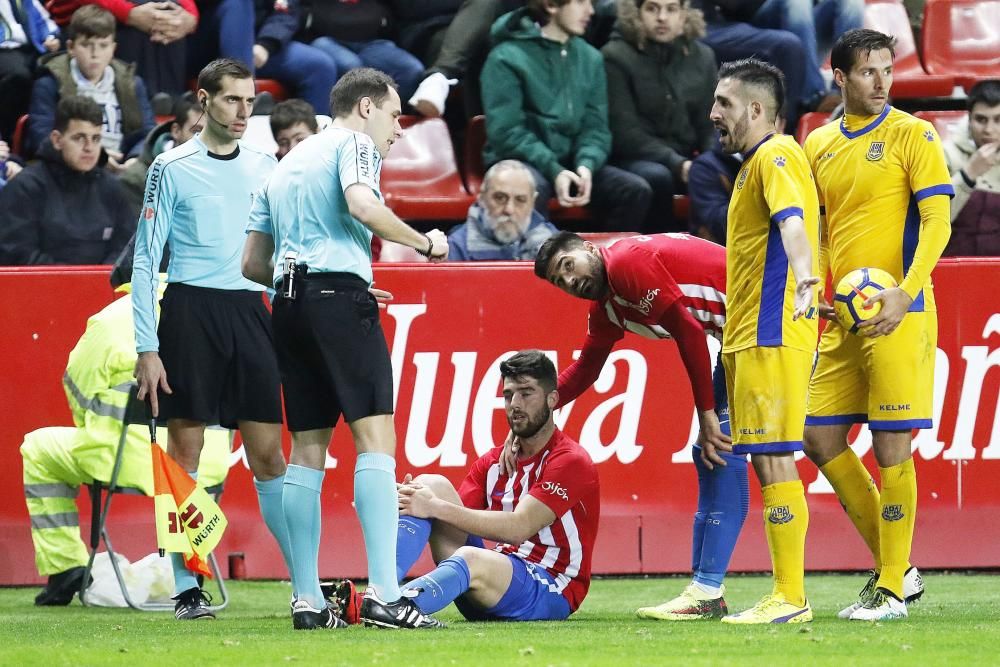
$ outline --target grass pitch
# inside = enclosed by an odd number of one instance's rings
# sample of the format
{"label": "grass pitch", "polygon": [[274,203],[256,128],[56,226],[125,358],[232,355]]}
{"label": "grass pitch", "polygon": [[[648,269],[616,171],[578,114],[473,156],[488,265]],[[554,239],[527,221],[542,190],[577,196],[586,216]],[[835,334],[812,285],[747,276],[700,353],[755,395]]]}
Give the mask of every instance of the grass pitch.
{"label": "grass pitch", "polygon": [[[287,582],[230,582],[231,604],[216,621],[177,622],[170,613],[142,613],[129,610],[84,608],[77,602],[67,608],[37,608],[31,605],[36,589],[0,589],[0,665],[144,665],[196,667],[220,665],[379,665],[402,667],[421,665],[583,666],[588,665],[788,665],[1000,665],[1000,575],[931,574],[925,576],[927,592],[906,621],[877,624],[841,621],[834,614],[852,600],[864,582],[863,576],[807,576],[807,588],[817,620],[806,625],[741,627],[712,622],[669,623],[639,620],[632,614],[637,607],[662,602],[680,592],[687,578],[601,579],[593,582],[589,596],[580,611],[564,622],[505,624],[467,623],[452,606],[436,615],[450,625],[442,631],[399,632],[354,627],[340,631],[293,632],[288,609],[290,588]],[[770,578],[761,576],[730,576],[726,598],[732,610],[744,609],[770,590]]]}

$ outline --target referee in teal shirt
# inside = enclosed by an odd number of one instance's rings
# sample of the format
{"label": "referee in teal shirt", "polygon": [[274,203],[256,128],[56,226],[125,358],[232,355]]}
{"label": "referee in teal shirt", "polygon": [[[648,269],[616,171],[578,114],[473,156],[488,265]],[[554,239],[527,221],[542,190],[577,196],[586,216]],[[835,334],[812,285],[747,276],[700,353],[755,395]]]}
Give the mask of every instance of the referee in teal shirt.
{"label": "referee in teal shirt", "polygon": [[392,78],[376,70],[362,67],[346,73],[331,91],[331,112],[335,120],[328,129],[301,142],[281,161],[254,204],[243,259],[243,275],[277,290],[272,313],[277,356],[283,383],[286,414],[292,437],[292,451],[284,488],[284,506],[290,541],[295,616],[304,622],[323,607],[317,572],[321,516],[320,499],[326,453],[334,427],[342,415],[350,427],[358,453],[354,479],[355,506],[363,529],[370,583],[361,608],[361,620],[369,626],[413,628],[437,627],[441,624],[400,594],[395,567],[398,514],[396,490],[392,375],[389,352],[379,320],[378,302],[372,292],[371,235],[415,248],[434,262],[448,258],[447,237],[438,230],[422,235],[398,218],[382,201],[379,182],[382,159],[402,132],[399,123],[400,99]]}
{"label": "referee in teal shirt", "polygon": [[[240,265],[252,197],[277,164],[271,153],[240,143],[255,98],[253,76],[245,65],[229,58],[210,62],[199,74],[197,97],[203,113],[204,131],[189,141],[158,156],[148,172],[143,207],[136,236],[132,285],[137,352],[136,374],[140,398],[149,398],[154,415],[168,424],[168,453],[189,472],[196,475],[206,423],[240,429],[265,520],[287,559],[287,530],[281,508],[285,463],[280,445],[281,410],[279,373],[273,350],[270,319],[262,299],[262,287],[242,277]],[[184,620],[214,617],[194,575],[185,568],[181,554],[172,554],[176,593],[175,617]],[[162,300],[159,329],[156,324],[158,272],[165,242],[170,242],[169,282]]]}

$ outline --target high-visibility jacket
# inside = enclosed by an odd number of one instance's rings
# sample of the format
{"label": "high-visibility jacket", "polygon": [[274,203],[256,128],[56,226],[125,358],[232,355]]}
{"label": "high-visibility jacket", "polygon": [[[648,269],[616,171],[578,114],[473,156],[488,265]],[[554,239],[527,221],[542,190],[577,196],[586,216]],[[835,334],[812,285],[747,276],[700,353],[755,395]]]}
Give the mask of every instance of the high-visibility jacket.
{"label": "high-visibility jacket", "polygon": [[[84,470],[92,473],[95,479],[107,480],[110,476],[137,357],[134,341],[131,294],[116,300],[88,320],[86,331],[70,354],[63,382],[75,426],[86,431],[87,437],[79,440],[74,452]],[[149,495],[153,491],[148,426],[134,425],[130,427],[119,475],[119,485],[139,488]],[[210,428],[206,432],[205,447],[201,455],[198,481],[201,486],[212,486],[224,480],[228,470],[230,442],[230,431]],[[157,438],[159,444],[166,446],[166,432],[160,429]]]}

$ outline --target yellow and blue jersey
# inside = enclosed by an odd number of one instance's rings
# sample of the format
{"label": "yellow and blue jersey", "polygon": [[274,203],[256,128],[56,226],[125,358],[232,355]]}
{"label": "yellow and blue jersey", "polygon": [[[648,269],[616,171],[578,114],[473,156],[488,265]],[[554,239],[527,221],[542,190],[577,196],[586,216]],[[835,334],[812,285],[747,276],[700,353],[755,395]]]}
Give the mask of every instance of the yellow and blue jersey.
{"label": "yellow and blue jersey", "polygon": [[810,170],[803,151],[790,136],[771,134],[747,153],[738,175],[728,212],[727,231],[727,316],[724,332],[724,352],[732,352],[758,346],[783,346],[812,352],[816,348],[817,322],[814,314],[793,322],[795,279],[782,243],[779,223],[791,216],[802,217],[811,247],[814,267],[818,266],[819,205]]}
{"label": "yellow and blue jersey", "polygon": [[935,311],[930,273],[940,253],[931,251],[945,246],[950,228],[947,224],[922,225],[918,202],[936,195],[955,196],[939,137],[931,124],[887,105],[878,116],[849,116],[813,131],[806,140],[804,149],[815,177],[820,203],[824,213],[830,266],[835,286],[845,274],[857,268],[875,267],[888,271],[914,300],[910,312]]}

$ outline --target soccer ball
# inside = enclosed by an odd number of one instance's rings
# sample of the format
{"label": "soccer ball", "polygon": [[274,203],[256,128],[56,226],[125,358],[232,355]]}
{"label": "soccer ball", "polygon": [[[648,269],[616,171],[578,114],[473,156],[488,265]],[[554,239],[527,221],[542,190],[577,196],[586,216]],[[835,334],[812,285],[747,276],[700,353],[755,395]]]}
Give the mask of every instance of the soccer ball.
{"label": "soccer ball", "polygon": [[841,324],[849,328],[851,333],[858,333],[859,326],[879,313],[881,308],[881,303],[877,302],[867,307],[863,306],[865,300],[886,289],[898,286],[895,280],[887,271],[876,268],[860,268],[849,273],[841,279],[836,288],[834,303],[835,312]]}

